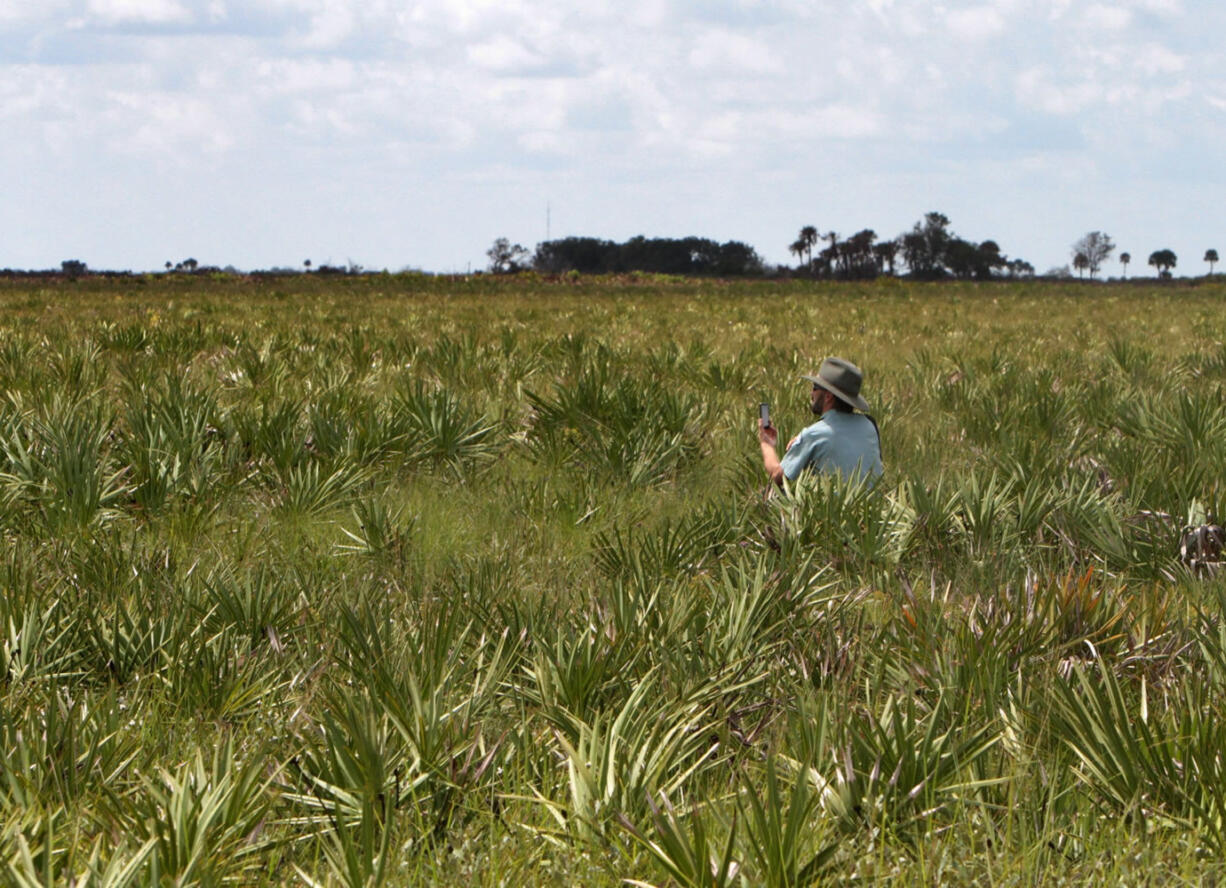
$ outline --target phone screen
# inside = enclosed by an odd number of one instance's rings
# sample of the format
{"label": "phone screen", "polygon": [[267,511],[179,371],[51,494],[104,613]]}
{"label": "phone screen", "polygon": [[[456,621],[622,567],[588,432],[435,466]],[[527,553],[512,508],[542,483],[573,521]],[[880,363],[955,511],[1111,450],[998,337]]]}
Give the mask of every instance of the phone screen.
{"label": "phone screen", "polygon": [[760,410],[760,418],[761,422],[764,427],[769,427],[771,423],[770,424],[769,404],[765,402],[760,404],[759,412]]}

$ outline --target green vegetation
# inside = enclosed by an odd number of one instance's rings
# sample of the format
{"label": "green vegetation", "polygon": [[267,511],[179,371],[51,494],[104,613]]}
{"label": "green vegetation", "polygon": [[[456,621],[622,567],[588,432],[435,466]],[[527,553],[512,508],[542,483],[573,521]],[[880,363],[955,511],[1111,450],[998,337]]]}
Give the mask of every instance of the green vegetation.
{"label": "green vegetation", "polygon": [[[1226,834],[1226,584],[1207,563],[1195,574],[1179,560],[1183,526],[1212,524],[1226,497],[1226,283],[1194,286],[754,282],[665,278],[344,276],[168,277],[0,281],[0,531],[0,881],[14,885],[513,884],[794,885],[854,878],[903,884],[1189,883],[1220,879]],[[833,352],[856,361],[883,431],[887,477],[876,491],[814,479],[793,500],[767,499],[755,432],[757,401],[766,400],[785,440],[806,423],[807,390],[795,379]]]}

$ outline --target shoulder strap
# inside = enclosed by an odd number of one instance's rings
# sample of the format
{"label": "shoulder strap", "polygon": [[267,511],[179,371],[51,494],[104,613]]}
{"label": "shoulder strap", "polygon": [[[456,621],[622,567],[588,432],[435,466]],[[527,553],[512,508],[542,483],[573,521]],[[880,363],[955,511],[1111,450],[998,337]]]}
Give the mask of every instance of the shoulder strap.
{"label": "shoulder strap", "polygon": [[862,413],[872,424],[877,434],[878,440],[879,457],[882,459],[882,463],[884,464],[884,456],[879,426],[874,417],[870,414],[866,413]]}

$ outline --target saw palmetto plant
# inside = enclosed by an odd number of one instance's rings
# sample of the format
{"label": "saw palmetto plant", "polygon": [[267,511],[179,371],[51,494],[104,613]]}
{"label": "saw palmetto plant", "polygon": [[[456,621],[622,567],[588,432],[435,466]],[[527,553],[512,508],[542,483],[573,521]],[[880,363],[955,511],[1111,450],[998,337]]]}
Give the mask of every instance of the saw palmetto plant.
{"label": "saw palmetto plant", "polygon": [[[284,885],[524,884],[671,885],[1191,883],[1221,881],[1226,815],[1226,564],[1220,530],[1226,501],[1226,284],[1180,288],[1104,285],[718,282],[662,278],[431,277],[407,274],[39,283],[0,277],[0,883],[19,885]],[[832,353],[855,360],[879,425],[886,472],[877,484],[809,476],[779,492],[766,481],[755,431],[758,403],[767,401],[783,442],[812,422],[803,375]]]}

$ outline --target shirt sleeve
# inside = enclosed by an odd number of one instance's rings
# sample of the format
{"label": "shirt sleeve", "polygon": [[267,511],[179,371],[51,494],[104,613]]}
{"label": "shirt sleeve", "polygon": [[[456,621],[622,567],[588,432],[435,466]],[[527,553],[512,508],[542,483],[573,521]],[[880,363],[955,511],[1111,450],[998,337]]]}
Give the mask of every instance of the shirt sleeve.
{"label": "shirt sleeve", "polygon": [[803,430],[781,460],[781,466],[785,477],[790,481],[794,481],[804,469],[816,461],[823,437],[821,433],[820,424],[816,424]]}

